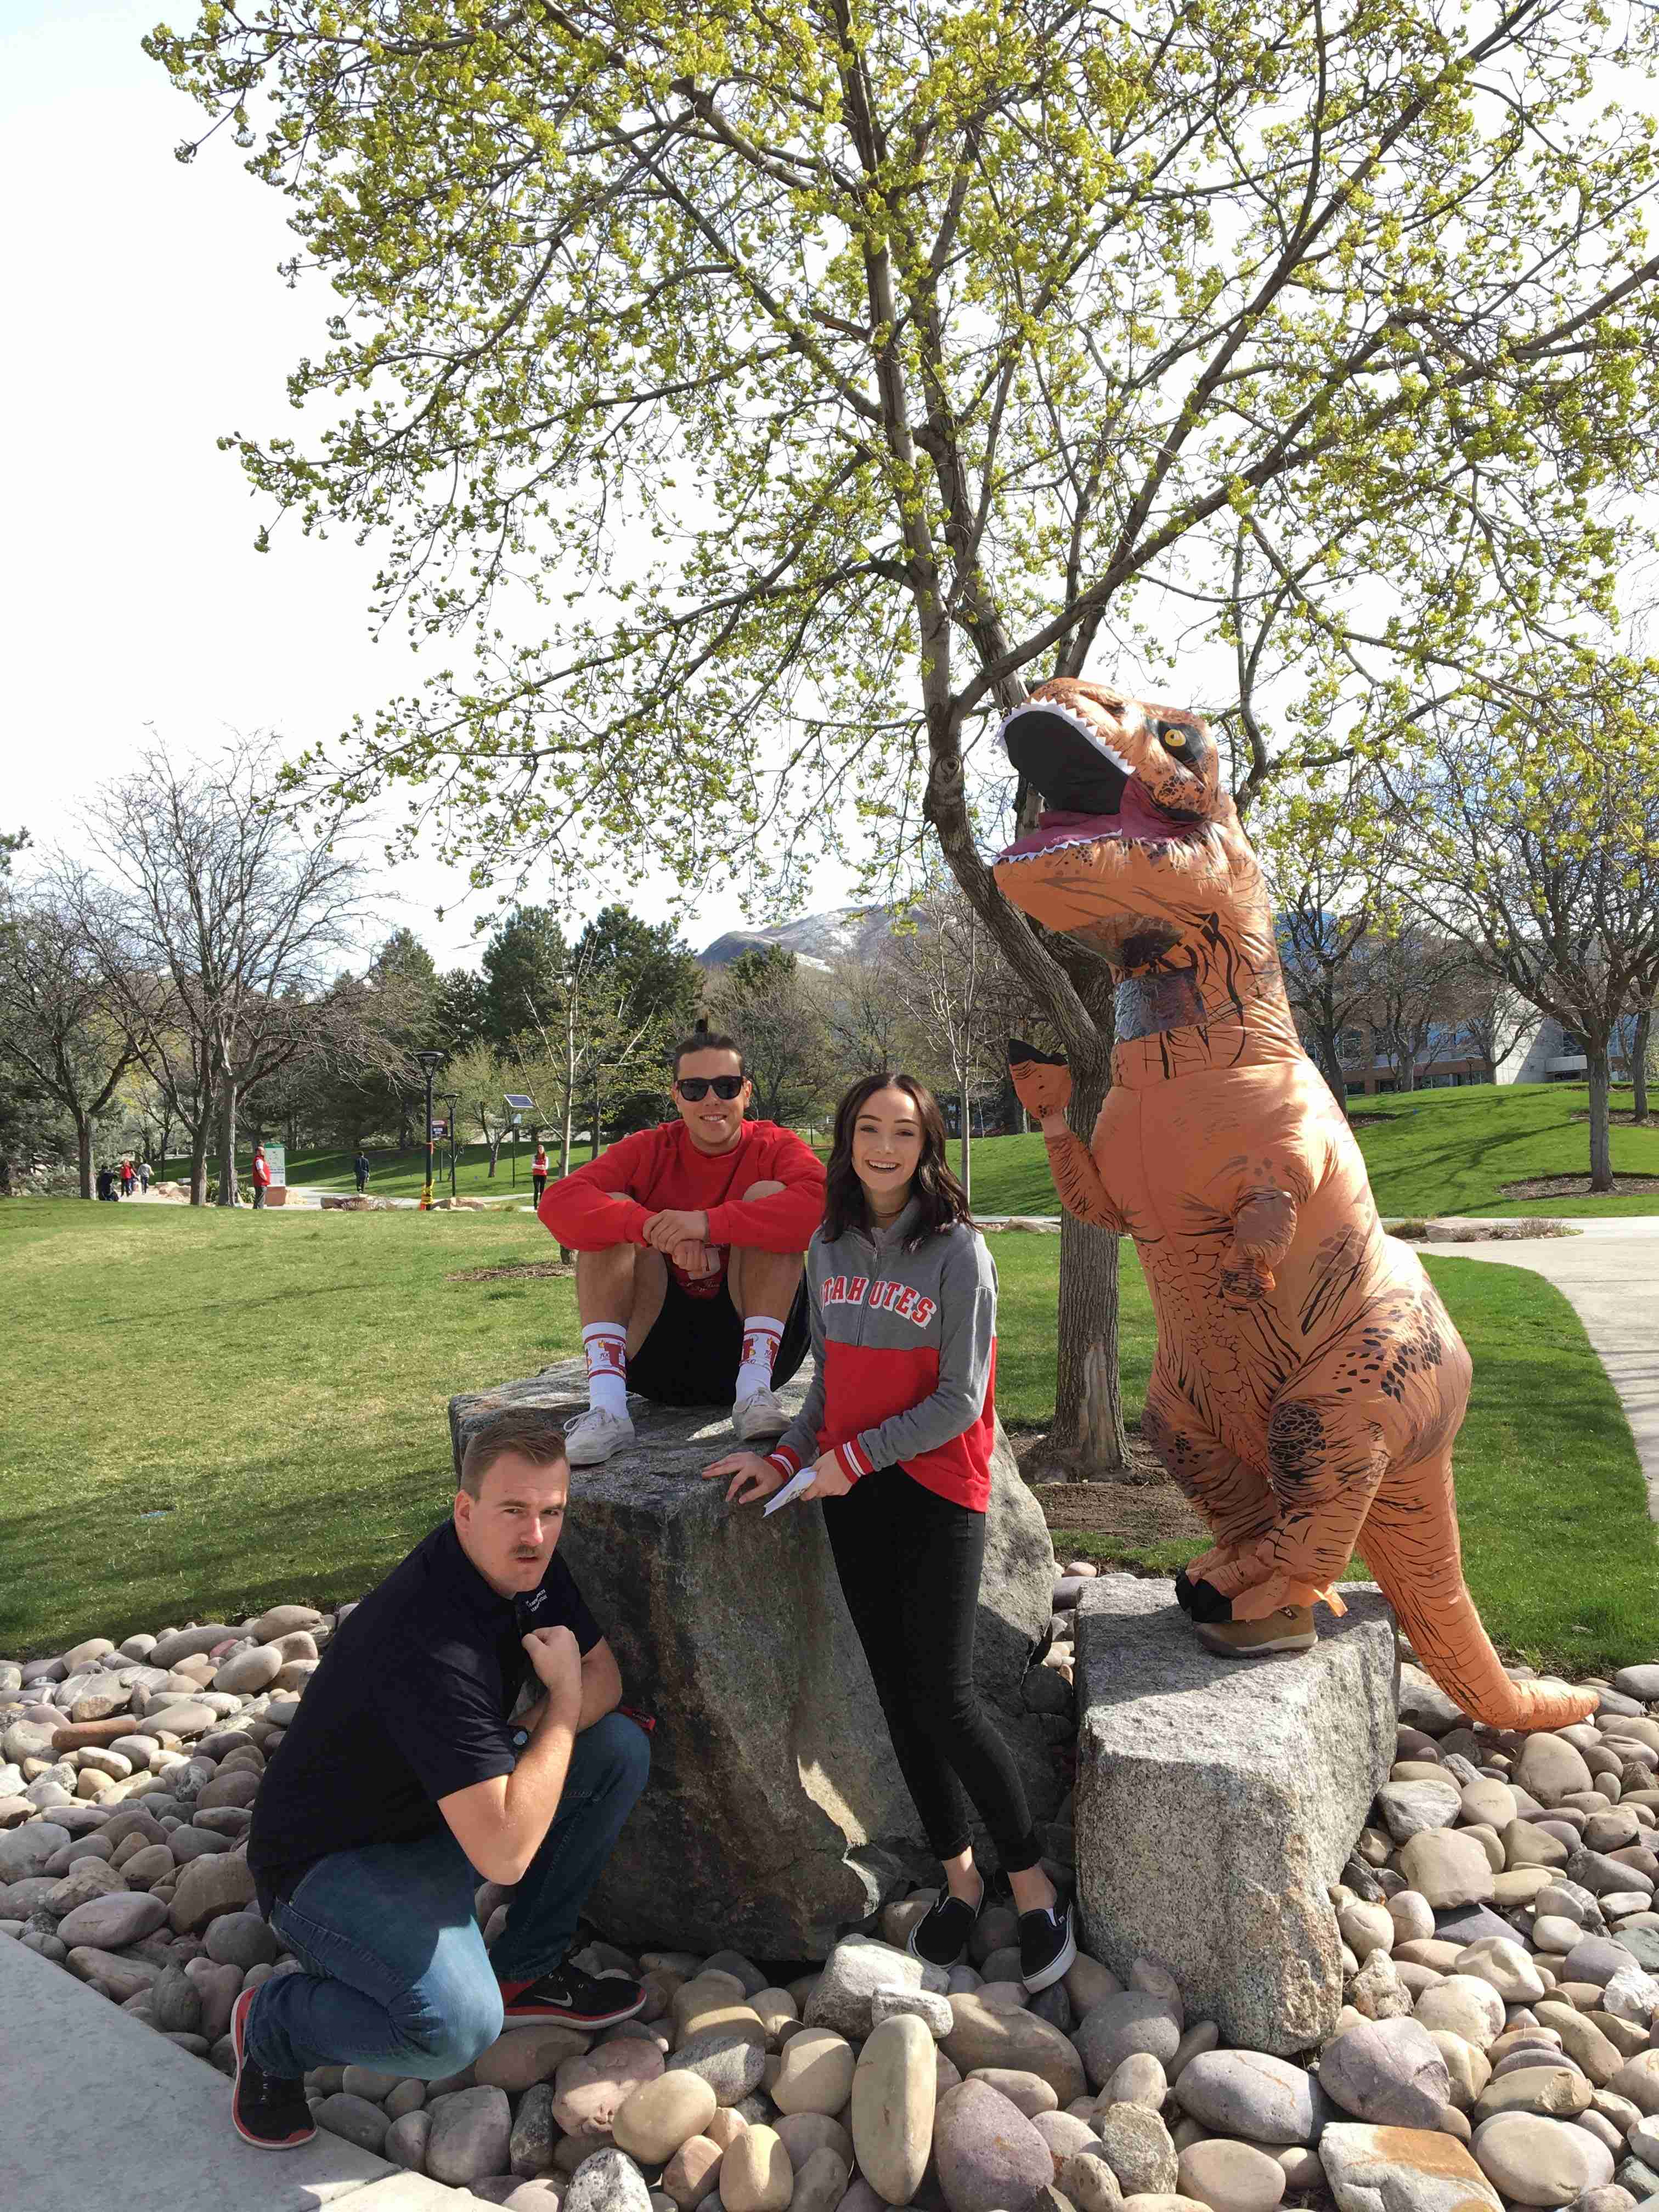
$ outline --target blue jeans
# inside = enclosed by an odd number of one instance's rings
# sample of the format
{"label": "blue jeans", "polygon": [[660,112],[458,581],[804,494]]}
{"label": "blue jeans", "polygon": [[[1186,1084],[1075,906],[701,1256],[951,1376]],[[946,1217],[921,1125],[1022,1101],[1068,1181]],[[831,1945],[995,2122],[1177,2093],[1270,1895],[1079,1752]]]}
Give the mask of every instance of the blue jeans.
{"label": "blue jeans", "polygon": [[507,1923],[491,1954],[473,1917],[477,1876],[447,1825],[421,1839],[331,1854],[314,1864],[271,1915],[271,1923],[305,1969],[276,1976],[260,1987],[246,2019],[246,2045],[256,2064],[288,2079],[325,2063],[356,2063],[400,2075],[438,2080],[469,2066],[502,2032],[501,1980],[528,1980],[561,1963],[575,1932],[579,1912],[647,1778],[649,1740],[635,1723],[614,1711],[578,1735],[556,1818],[512,1897]]}

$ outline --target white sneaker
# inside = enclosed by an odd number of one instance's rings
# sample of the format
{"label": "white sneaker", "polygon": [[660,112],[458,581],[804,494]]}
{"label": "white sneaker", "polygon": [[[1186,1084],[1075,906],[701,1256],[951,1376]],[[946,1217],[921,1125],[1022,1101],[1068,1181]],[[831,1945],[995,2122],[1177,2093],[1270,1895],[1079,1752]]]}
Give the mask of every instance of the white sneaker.
{"label": "white sneaker", "polygon": [[635,1433],[633,1421],[625,1413],[620,1418],[595,1407],[567,1423],[565,1430],[568,1462],[573,1468],[601,1464],[622,1447],[633,1442]]}
{"label": "white sneaker", "polygon": [[763,1389],[734,1404],[732,1422],[738,1437],[743,1443],[775,1442],[789,1428],[790,1416],[775,1393],[769,1389]]}

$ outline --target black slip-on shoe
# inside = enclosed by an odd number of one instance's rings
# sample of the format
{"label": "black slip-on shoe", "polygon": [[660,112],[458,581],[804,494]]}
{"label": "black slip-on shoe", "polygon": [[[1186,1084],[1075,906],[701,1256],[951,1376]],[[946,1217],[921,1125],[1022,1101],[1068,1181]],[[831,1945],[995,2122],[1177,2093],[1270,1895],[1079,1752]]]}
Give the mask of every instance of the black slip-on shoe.
{"label": "black slip-on shoe", "polygon": [[635,2016],[644,2006],[647,1995],[638,1982],[616,1974],[595,1978],[566,1962],[529,1980],[497,1978],[507,2023],[546,2022],[594,2032]]}
{"label": "black slip-on shoe", "polygon": [[980,1898],[973,1905],[944,1892],[921,1920],[911,1929],[906,1943],[908,1953],[926,1964],[947,1970],[961,1961],[974,1926],[987,1901],[987,1887],[981,1876]]}
{"label": "black slip-on shoe", "polygon": [[1174,1593],[1177,1605],[1185,1613],[1190,1613],[1192,1610],[1194,1586],[1185,1570],[1178,1571],[1175,1580]]}
{"label": "black slip-on shoe", "polygon": [[250,1990],[239,1996],[232,2013],[231,2030],[235,2065],[231,2106],[233,2125],[240,2138],[253,2146],[274,2151],[296,2148],[313,2140],[317,2131],[301,2079],[279,2076],[267,2072],[246,2054],[246,2021],[258,1990]]}
{"label": "black slip-on shoe", "polygon": [[1054,1907],[1036,1909],[1019,1915],[1018,1923],[1022,1979],[1027,1990],[1035,1994],[1060,1978],[1078,1956],[1070,1905],[1058,1900]]}

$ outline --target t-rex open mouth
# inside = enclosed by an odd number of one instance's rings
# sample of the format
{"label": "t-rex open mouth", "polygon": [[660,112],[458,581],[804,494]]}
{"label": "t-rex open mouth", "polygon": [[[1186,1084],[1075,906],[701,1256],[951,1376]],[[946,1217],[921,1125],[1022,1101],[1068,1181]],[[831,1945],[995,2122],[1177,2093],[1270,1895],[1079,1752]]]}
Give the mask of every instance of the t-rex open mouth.
{"label": "t-rex open mouth", "polygon": [[1050,802],[1035,830],[1019,837],[998,856],[1000,865],[1066,848],[1115,839],[1140,842],[1166,842],[1191,835],[1196,824],[1172,817],[1153,805],[1133,765],[1108,746],[1082,717],[1051,700],[1016,709],[1004,725],[1003,738],[1011,761],[1023,779]]}

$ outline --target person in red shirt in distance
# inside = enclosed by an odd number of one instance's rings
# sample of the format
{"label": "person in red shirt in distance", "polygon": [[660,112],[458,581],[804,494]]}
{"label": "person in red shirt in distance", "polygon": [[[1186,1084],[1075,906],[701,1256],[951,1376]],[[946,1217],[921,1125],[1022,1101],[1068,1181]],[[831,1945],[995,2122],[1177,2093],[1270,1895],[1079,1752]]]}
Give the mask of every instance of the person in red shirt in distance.
{"label": "person in red shirt in distance", "polygon": [[776,1391],[799,1367],[809,1341],[803,1274],[804,1250],[823,1216],[824,1168],[793,1130],[744,1117],[752,1096],[738,1042],[725,1034],[701,1031],[684,1040],[675,1053],[672,1094],[677,1119],[623,1139],[579,1170],[549,1185],[537,1210],[550,1233],[576,1254],[576,1285],[590,1396],[589,1410],[565,1425],[569,1465],[598,1465],[635,1436],[625,1399],[629,1387],[656,1403],[678,1407],[731,1404],[737,1436],[746,1443],[775,1439],[789,1423]]}

